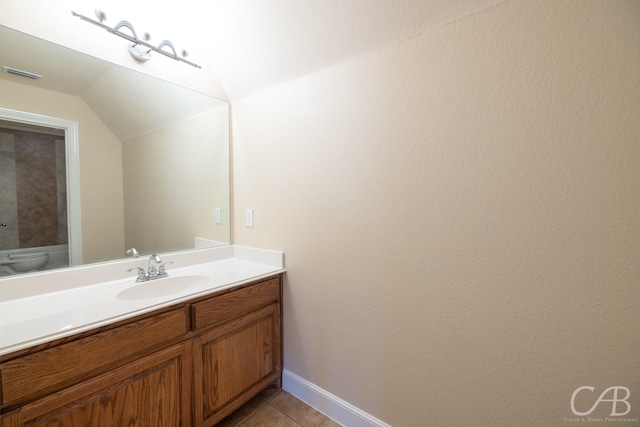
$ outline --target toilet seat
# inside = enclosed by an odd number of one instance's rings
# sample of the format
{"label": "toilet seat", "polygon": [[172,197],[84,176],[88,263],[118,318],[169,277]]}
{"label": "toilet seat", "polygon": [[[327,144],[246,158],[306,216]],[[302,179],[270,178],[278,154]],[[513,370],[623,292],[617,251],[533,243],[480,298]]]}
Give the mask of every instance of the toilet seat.
{"label": "toilet seat", "polygon": [[36,271],[45,266],[49,260],[49,252],[36,252],[32,253],[26,252],[27,253],[8,254],[6,259],[0,259],[0,265],[6,273],[20,273]]}
{"label": "toilet seat", "polygon": [[38,252],[36,253],[24,253],[12,254],[8,254],[7,257],[10,260],[17,260],[35,258],[46,256],[48,256],[48,252]]}

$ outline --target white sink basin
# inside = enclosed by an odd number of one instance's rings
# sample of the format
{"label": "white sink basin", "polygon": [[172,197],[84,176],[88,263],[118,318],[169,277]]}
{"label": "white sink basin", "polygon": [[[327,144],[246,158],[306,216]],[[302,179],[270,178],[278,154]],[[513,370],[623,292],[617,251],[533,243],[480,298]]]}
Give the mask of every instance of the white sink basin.
{"label": "white sink basin", "polygon": [[123,290],[116,294],[116,298],[122,300],[138,300],[152,298],[162,297],[181,292],[194,288],[200,287],[210,281],[209,277],[202,275],[185,275],[151,280],[147,282],[137,283]]}

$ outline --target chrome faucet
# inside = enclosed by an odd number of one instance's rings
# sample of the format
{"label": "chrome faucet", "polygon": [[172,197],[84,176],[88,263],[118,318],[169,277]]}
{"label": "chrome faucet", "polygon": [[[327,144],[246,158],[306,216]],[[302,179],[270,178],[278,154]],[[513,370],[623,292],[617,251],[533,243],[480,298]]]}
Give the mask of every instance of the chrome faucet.
{"label": "chrome faucet", "polygon": [[154,254],[150,256],[147,272],[148,271],[148,276],[153,276],[157,275],[158,271],[157,265],[161,263],[162,261],[158,254]]}
{"label": "chrome faucet", "polygon": [[126,252],[127,255],[131,255],[134,259],[135,258],[139,257],[139,252],[133,247],[131,247],[127,249]]}
{"label": "chrome faucet", "polygon": [[138,274],[135,282],[144,282],[160,278],[167,277],[168,275],[165,268],[165,264],[172,264],[172,262],[167,262],[163,263],[159,255],[153,253],[149,260],[147,272],[141,267],[135,267],[128,270],[129,271],[137,270]]}

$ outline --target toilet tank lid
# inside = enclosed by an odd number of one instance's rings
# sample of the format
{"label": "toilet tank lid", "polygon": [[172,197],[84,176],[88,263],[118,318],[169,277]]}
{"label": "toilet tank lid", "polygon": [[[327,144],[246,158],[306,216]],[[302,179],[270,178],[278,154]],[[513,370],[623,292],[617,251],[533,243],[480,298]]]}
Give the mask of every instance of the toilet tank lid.
{"label": "toilet tank lid", "polygon": [[8,259],[13,260],[26,259],[39,257],[48,256],[48,252],[39,252],[35,253],[25,253],[11,254],[7,255]]}

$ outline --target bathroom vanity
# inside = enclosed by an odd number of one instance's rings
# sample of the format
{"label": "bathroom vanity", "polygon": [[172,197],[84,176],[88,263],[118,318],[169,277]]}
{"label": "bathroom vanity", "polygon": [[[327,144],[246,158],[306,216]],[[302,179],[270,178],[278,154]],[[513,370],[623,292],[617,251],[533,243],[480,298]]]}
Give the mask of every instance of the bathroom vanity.
{"label": "bathroom vanity", "polygon": [[[190,273],[194,268],[201,274],[208,274],[216,284],[208,289],[192,288],[184,293],[134,302],[138,309],[119,316],[117,320],[79,326],[74,333],[65,333],[53,339],[37,338],[30,341],[33,345],[17,344],[11,352],[0,354],[0,427],[29,425],[38,426],[121,425],[134,426],[212,426],[270,385],[281,386],[282,364],[282,268],[234,258],[185,268]],[[95,289],[101,295],[122,295],[122,284],[108,283]],[[133,289],[132,280],[127,282],[127,289]],[[252,277],[237,281],[246,274]]]}

